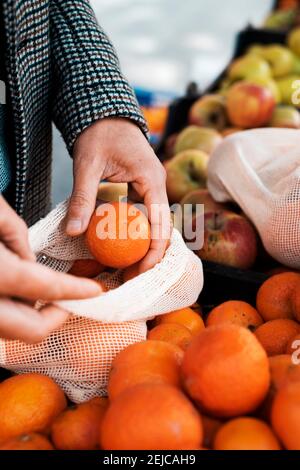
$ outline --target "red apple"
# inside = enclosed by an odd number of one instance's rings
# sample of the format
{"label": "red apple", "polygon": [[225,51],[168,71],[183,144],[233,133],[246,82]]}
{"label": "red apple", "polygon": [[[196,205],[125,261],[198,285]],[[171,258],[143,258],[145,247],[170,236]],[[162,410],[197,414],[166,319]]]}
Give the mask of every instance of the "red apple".
{"label": "red apple", "polygon": [[202,259],[229,266],[242,269],[248,269],[252,267],[256,259],[258,247],[256,232],[251,223],[244,217],[228,211],[223,211],[219,212],[212,212],[204,214],[204,243],[203,248],[196,252],[198,256]]}
{"label": "red apple", "polygon": [[196,101],[191,108],[189,114],[189,120],[190,124],[195,125],[202,127],[206,127],[215,129],[219,131],[223,130],[226,126],[228,121],[227,114],[225,99],[223,96],[216,94],[210,94],[204,96]]}
{"label": "red apple", "polygon": [[178,203],[185,195],[193,190],[206,187],[207,175],[207,167],[209,158],[206,153],[196,150],[188,150],[178,154],[170,160],[166,162],[165,166],[167,174],[167,191],[170,203]]}
{"label": "red apple", "polygon": [[273,94],[268,88],[258,85],[246,82],[241,82],[234,85],[229,91],[227,97],[227,106],[229,118],[232,124],[237,127],[248,128],[254,128],[266,125],[271,119],[275,106],[275,100]]}
{"label": "red apple", "polygon": [[292,106],[282,106],[277,106],[274,111],[271,120],[269,124],[270,127],[283,128],[289,128],[300,129],[300,114],[298,110]]}

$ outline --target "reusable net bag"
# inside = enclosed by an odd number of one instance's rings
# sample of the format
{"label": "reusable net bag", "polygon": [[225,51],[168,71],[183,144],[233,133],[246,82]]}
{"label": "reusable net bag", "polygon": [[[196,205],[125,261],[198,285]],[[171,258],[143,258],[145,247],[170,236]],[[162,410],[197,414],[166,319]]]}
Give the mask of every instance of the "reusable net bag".
{"label": "reusable net bag", "polygon": [[266,250],[275,259],[288,267],[300,269],[300,131],[292,129],[274,129],[268,128],[247,131],[235,134],[225,139],[212,155],[209,163],[208,174],[208,188],[214,198],[220,202],[235,201],[243,210],[256,227]]}
{"label": "reusable net bag", "polygon": [[[108,376],[113,358],[123,349],[130,344],[144,340],[146,336],[146,322],[149,318],[193,304],[197,299],[203,284],[202,262],[187,248],[179,232],[174,229],[170,245],[162,261],[151,270],[124,284],[122,280],[122,271],[101,274],[97,278],[110,290],[96,298],[77,301],[61,301],[55,303],[73,314],[65,324],[40,343],[35,345],[30,345],[17,341],[0,339],[0,366],[18,373],[34,372],[45,374],[51,377],[61,386],[72,401],[78,403],[100,395],[105,395]],[[64,234],[63,220],[66,214],[67,202],[64,202],[30,229],[30,242],[39,262],[57,271],[68,272],[75,260],[92,258],[82,237],[72,238]]]}

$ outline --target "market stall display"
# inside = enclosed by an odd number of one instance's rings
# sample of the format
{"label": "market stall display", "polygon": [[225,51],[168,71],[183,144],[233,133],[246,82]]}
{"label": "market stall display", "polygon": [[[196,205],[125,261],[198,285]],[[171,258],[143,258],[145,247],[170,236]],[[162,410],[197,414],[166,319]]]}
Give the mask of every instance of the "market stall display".
{"label": "market stall display", "polygon": [[[257,301],[255,307],[240,301],[224,302],[206,316],[194,306],[176,311],[148,322],[147,339],[130,345],[115,353],[107,379],[108,398],[95,397],[77,405],[68,405],[63,391],[51,378],[35,373],[22,374],[4,380],[0,385],[0,449],[117,450],[282,450],[300,450],[300,432],[298,415],[300,390],[299,340],[300,334],[300,275],[295,273],[283,273],[271,277],[257,292]],[[152,338],[152,333],[160,326],[168,326],[172,332],[176,326],[189,332],[189,344],[174,342],[174,336],[161,336],[159,340]]]}
{"label": "market stall display", "polygon": [[[101,295],[87,300],[58,301],[54,304],[70,313],[68,320],[45,339],[32,344],[0,338],[0,388],[0,450],[62,450],[149,451],[262,450],[267,451],[300,450],[300,252],[299,248],[300,178],[299,166],[300,130],[300,27],[285,33],[249,28],[239,35],[233,60],[203,95],[191,84],[185,97],[174,102],[167,113],[166,106],[153,106],[143,91],[144,113],[150,127],[150,139],[154,145],[166,127],[158,152],[166,171],[166,183],[170,205],[176,205],[183,223],[204,231],[203,245],[191,250],[186,232],[178,232],[174,213],[174,226],[164,257],[155,267],[141,275],[139,265],[151,248],[152,227],[144,210],[128,200],[128,184],[100,183],[96,207],[85,234],[78,237],[67,237],[64,223],[69,201],[63,202],[29,230],[30,244],[38,262],[54,270],[94,280],[101,288]],[[298,20],[299,1],[277,1],[275,14],[268,19],[267,27],[286,29]],[[38,310],[48,302],[40,299],[34,307]],[[193,210],[185,214],[187,204]]]}
{"label": "market stall display", "polygon": [[[264,243],[263,250],[260,237],[255,238],[249,219],[256,224],[246,207],[237,197],[222,198],[217,201],[210,197],[217,194],[212,192],[213,184],[208,184],[211,194],[204,189],[207,185],[207,177],[211,181],[219,179],[216,173],[214,176],[211,154],[222,156],[222,150],[226,145],[226,137],[236,134],[242,130],[260,127],[270,127],[299,129],[300,121],[297,84],[300,77],[298,69],[299,59],[297,44],[299,30],[295,29],[288,34],[250,28],[239,34],[233,59],[229,65],[203,95],[199,95],[194,87],[190,87],[187,96],[174,102],[170,108],[169,117],[164,137],[158,151],[167,171],[167,185],[171,202],[181,202],[181,204],[204,204],[205,218],[205,245],[198,254],[203,260],[206,282],[200,300],[208,306],[233,298],[253,302],[256,290],[272,270],[279,267],[278,263],[291,266],[287,259],[274,256],[274,251]],[[235,178],[237,184],[241,183],[238,176],[238,162],[233,162],[229,152],[225,167],[228,174]],[[229,246],[230,219],[236,230],[234,240]],[[282,136],[281,143],[288,139],[281,134],[282,130],[274,133]],[[297,269],[298,261],[294,258],[292,267]],[[247,190],[241,185],[241,193],[248,194]],[[208,246],[213,232],[213,246]],[[253,152],[257,153],[260,149],[251,147]],[[273,152],[270,148],[270,160]],[[226,157],[218,163],[224,163]],[[295,152],[294,160],[298,159]],[[219,157],[214,157],[216,163]],[[241,253],[245,253],[244,259]]]}

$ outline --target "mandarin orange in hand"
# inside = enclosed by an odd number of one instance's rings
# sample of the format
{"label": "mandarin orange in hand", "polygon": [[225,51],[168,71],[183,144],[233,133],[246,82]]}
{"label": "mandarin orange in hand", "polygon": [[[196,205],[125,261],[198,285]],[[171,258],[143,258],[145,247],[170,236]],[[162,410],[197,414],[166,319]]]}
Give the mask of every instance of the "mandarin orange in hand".
{"label": "mandarin orange in hand", "polygon": [[90,221],[86,234],[86,243],[91,253],[98,262],[105,266],[113,268],[122,269],[126,268],[136,263],[145,257],[150,247],[151,239],[151,231],[149,222],[146,216],[136,207],[132,204],[124,202],[113,202],[100,205],[95,211]]}
{"label": "mandarin orange in hand", "polygon": [[162,315],[156,317],[155,321],[155,325],[158,325],[168,323],[173,323],[180,324],[187,328],[193,335],[200,333],[205,327],[202,317],[191,308],[182,308],[182,309]]}
{"label": "mandarin orange in hand", "polygon": [[250,417],[241,417],[232,420],[224,424],[218,431],[215,437],[214,444],[214,450],[258,450],[262,451],[271,450],[280,450],[281,448],[279,441],[270,427],[263,421]]}
{"label": "mandarin orange in hand", "polygon": [[179,347],[183,350],[186,350],[192,340],[193,336],[190,330],[185,327],[184,325],[176,323],[162,323],[156,326],[148,332],[147,338],[150,340],[160,341],[164,341],[170,343]]}
{"label": "mandarin orange in hand", "polygon": [[255,335],[266,351],[268,356],[280,355],[285,353],[290,342],[296,335],[300,333],[300,325],[296,322],[292,320],[288,319],[276,319],[278,320],[269,321],[262,325],[255,331]]}
{"label": "mandarin orange in hand", "polygon": [[207,326],[213,326],[228,323],[235,324],[247,328],[251,331],[253,331],[259,326],[263,323],[263,319],[255,309],[249,304],[245,302],[241,301],[228,301],[214,308],[209,314],[206,322]]}
{"label": "mandarin orange in hand", "polygon": [[38,374],[31,373],[11,377],[0,384],[0,442],[4,442],[16,436],[34,432],[43,432],[51,425],[53,421],[67,406],[67,402],[64,393],[56,383],[50,378],[46,376]]}
{"label": "mandarin orange in hand", "polygon": [[113,361],[108,383],[108,393],[110,400],[113,400],[125,390],[135,385],[143,383],[163,383],[180,387],[180,368],[183,358],[183,351],[178,347],[169,343],[158,341],[148,341],[150,340],[130,345],[118,354]]}
{"label": "mandarin orange in hand", "polygon": [[187,392],[200,406],[202,410],[210,415],[218,417],[231,417],[252,412],[260,405],[267,394],[270,382],[270,376],[268,358],[263,348],[253,334],[245,328],[229,324],[207,328],[193,339],[185,354],[182,365],[182,373],[183,383]]}
{"label": "mandarin orange in hand", "polygon": [[101,448],[105,450],[164,450],[199,449],[202,443],[203,433],[201,417],[190,401],[179,389],[169,385],[161,384],[140,384],[126,390],[111,403],[102,423],[100,435]]}

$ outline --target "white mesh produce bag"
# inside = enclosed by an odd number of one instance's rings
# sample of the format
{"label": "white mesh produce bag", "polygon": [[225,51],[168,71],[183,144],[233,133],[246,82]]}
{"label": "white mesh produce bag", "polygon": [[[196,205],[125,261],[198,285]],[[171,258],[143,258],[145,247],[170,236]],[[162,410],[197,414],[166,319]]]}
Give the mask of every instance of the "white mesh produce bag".
{"label": "white mesh produce bag", "polygon": [[[203,285],[202,262],[187,248],[179,232],[174,229],[170,245],[162,261],[151,270],[122,285],[122,270],[111,273],[103,273],[97,277],[111,290],[96,298],[77,301],[63,301],[55,303],[73,314],[67,322],[41,343],[34,345],[27,345],[18,341],[0,339],[0,365],[17,373],[34,372],[49,375],[61,386],[72,401],[81,402],[105,393],[111,362],[118,352],[130,344],[144,340],[146,336],[146,320],[154,316],[172,311],[193,304],[197,299]],[[80,259],[91,258],[84,241],[84,237],[71,238],[64,234],[64,218],[66,214],[67,202],[61,204],[46,217],[30,229],[30,243],[40,262],[58,271],[68,272],[75,260]]]}
{"label": "white mesh produce bag", "polygon": [[208,188],[214,198],[220,202],[235,201],[255,225],[259,233],[265,248],[272,257],[284,265],[293,268],[300,269],[300,131],[292,129],[276,129],[271,128],[246,131],[235,134],[225,139],[212,155],[209,163],[208,174]]}

